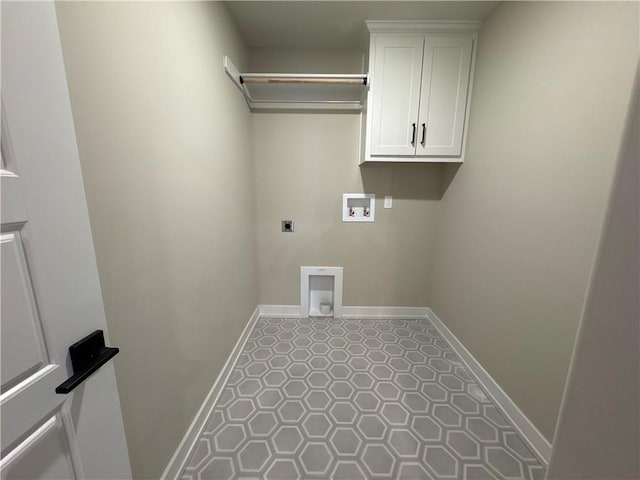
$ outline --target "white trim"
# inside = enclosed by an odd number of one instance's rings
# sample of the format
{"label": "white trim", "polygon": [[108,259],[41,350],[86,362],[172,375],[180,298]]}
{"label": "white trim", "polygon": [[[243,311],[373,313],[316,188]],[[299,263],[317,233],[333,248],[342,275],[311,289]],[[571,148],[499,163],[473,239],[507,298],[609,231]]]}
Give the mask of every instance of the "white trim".
{"label": "white trim", "polygon": [[300,305],[259,305],[260,316],[273,317],[300,318]]}
{"label": "white trim", "polygon": [[427,317],[439,333],[461,359],[470,372],[484,389],[492,400],[527,443],[539,460],[547,466],[550,458],[551,446],[549,442],[519,408],[515,403],[482,366],[437,316],[431,309],[427,307]]}
{"label": "white trim", "polygon": [[373,317],[396,318],[426,318],[428,309],[425,307],[408,307],[386,306],[350,306],[348,307],[343,307],[343,317],[348,318],[364,317],[369,318]]}
{"label": "white trim", "polygon": [[180,477],[195,446],[219,397],[245,345],[254,326],[261,314],[260,306],[257,306],[242,332],[225,364],[204,401],[164,471],[161,477],[164,480],[176,480]]}
{"label": "white trim", "polygon": [[447,33],[469,33],[478,32],[482,23],[479,21],[386,21],[365,21],[366,25],[370,33],[421,33],[419,34],[444,32]]}
{"label": "white trim", "polygon": [[[374,317],[393,318],[427,318],[428,307],[408,307],[386,306],[342,306],[342,318],[370,318]],[[260,316],[291,318],[300,318],[301,308],[299,305],[259,305]]]}

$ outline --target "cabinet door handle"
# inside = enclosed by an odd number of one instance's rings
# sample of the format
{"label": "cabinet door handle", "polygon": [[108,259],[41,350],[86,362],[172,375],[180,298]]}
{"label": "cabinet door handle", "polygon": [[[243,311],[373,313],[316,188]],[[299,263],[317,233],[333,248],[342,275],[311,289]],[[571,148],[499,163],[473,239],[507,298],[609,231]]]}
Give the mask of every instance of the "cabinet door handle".
{"label": "cabinet door handle", "polygon": [[412,123],[412,132],[411,145],[415,146],[416,136],[416,123]]}
{"label": "cabinet door handle", "polygon": [[426,123],[422,123],[422,138],[420,143],[421,143],[423,147],[425,146],[426,136]]}

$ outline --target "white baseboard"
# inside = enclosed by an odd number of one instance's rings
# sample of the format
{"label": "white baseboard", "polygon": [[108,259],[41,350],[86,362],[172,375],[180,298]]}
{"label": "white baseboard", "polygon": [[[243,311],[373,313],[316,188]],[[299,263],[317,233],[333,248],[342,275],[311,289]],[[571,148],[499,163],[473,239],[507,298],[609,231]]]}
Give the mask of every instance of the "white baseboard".
{"label": "white baseboard", "polygon": [[351,306],[342,308],[343,317],[349,318],[358,317],[365,317],[369,318],[376,317],[393,318],[397,317],[406,318],[426,318],[428,310],[426,307],[418,307],[376,306],[372,307],[364,306]]}
{"label": "white baseboard", "polygon": [[162,480],[177,480],[182,473],[191,454],[205,426],[209,416],[219,397],[241,353],[256,322],[260,316],[260,307],[258,306],[253,313],[242,332],[225,364],[215,382],[193,420],[186,433],[164,471],[161,477]]}
{"label": "white baseboard", "polygon": [[[346,318],[363,317],[377,317],[392,318],[396,317],[407,318],[427,318],[428,308],[424,307],[398,307],[394,306],[390,307],[386,306],[342,306],[342,317]],[[301,307],[298,305],[260,305],[260,316],[285,317],[292,317],[299,318],[301,315]]]}
{"label": "white baseboard", "polygon": [[260,316],[271,317],[292,317],[299,318],[301,315],[301,309],[300,305],[259,305]]}
{"label": "white baseboard", "polygon": [[460,358],[481,387],[485,390],[491,399],[506,417],[527,443],[539,460],[547,466],[551,455],[551,445],[547,440],[506,393],[456,337],[437,316],[430,308],[428,312],[427,317],[439,333],[446,341]]}

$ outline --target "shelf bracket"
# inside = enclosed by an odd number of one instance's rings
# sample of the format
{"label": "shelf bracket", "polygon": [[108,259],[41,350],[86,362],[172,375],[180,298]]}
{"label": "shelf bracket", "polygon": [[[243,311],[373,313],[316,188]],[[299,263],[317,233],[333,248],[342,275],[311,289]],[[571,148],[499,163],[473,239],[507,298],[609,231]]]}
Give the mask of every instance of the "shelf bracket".
{"label": "shelf bracket", "polygon": [[247,104],[251,109],[253,100],[242,80],[242,76],[236,67],[228,56],[224,56],[223,61],[223,65],[226,73],[236,85],[240,90],[245,98]]}

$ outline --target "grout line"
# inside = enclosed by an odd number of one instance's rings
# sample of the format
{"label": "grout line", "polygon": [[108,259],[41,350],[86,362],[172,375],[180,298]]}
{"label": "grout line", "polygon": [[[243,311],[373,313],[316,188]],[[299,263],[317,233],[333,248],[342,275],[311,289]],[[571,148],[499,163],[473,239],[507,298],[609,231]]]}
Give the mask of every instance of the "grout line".
{"label": "grout line", "polygon": [[[360,318],[394,318],[421,319],[429,321],[451,348],[460,358],[469,372],[490,397],[494,404],[505,416],[546,469],[552,447],[547,440],[482,366],[429,307],[354,307],[343,307],[343,318],[355,319]],[[301,318],[299,305],[258,305],[244,328],[224,366],[160,478],[164,480],[177,480],[183,472],[192,453],[205,427],[222,391],[235,367],[238,359],[258,319],[264,317]]]}

